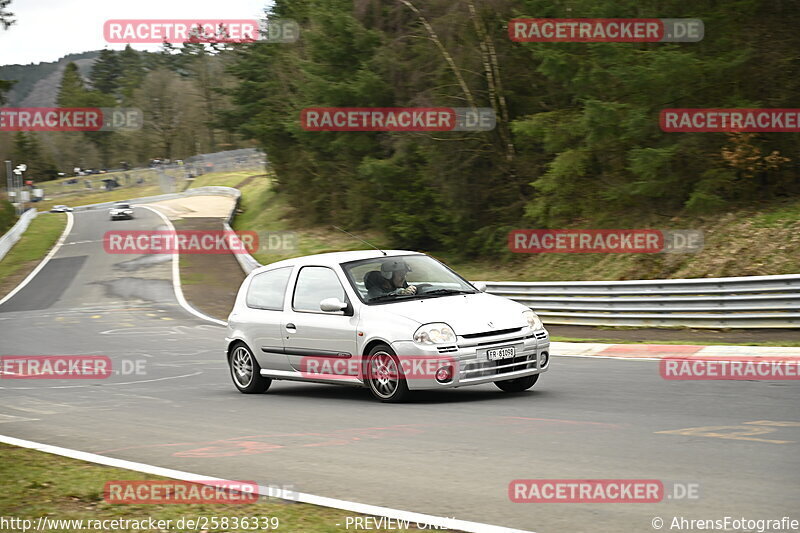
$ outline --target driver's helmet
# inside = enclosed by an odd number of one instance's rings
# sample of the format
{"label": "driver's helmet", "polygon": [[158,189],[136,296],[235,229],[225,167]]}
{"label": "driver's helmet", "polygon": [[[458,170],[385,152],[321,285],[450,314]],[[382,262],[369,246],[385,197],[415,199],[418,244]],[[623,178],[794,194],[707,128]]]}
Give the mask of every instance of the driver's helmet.
{"label": "driver's helmet", "polygon": [[391,279],[395,271],[396,272],[402,272],[406,273],[412,271],[411,267],[403,260],[387,260],[382,263],[381,268],[381,272],[382,276],[386,279]]}

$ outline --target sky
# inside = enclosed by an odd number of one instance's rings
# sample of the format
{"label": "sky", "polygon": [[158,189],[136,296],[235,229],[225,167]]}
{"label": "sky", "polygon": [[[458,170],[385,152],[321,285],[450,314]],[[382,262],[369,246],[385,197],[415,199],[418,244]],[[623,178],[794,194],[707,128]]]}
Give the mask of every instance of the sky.
{"label": "sky", "polygon": [[[55,61],[67,54],[104,49],[122,50],[125,44],[107,44],[103,36],[104,21],[111,19],[261,19],[268,0],[225,0],[221,1],[169,0],[12,0],[7,10],[12,12],[17,22],[7,30],[0,29],[0,65],[37,63]],[[158,50],[160,45],[135,44],[131,46],[138,50]]]}

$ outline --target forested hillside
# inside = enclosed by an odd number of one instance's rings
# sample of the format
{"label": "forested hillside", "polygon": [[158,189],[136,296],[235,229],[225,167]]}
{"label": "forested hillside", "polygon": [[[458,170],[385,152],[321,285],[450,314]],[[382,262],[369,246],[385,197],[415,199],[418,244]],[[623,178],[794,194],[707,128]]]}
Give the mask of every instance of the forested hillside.
{"label": "forested hillside", "polygon": [[[230,121],[265,147],[276,169],[280,190],[304,215],[318,222],[385,229],[405,246],[484,252],[503,248],[509,228],[556,226],[584,221],[614,226],[657,215],[668,217],[684,211],[704,213],[800,193],[800,137],[797,133],[747,134],[661,132],[658,112],[665,107],[797,107],[800,84],[800,7],[796,2],[748,0],[720,2],[710,0],[642,2],[635,0],[431,0],[424,2],[401,0],[277,0],[273,14],[301,22],[302,40],[291,46],[250,45],[239,52],[233,72],[243,81],[236,92],[237,113]],[[299,110],[311,106],[473,106],[495,108],[498,127],[489,133],[410,133],[304,132],[298,125]],[[519,43],[510,41],[506,24],[514,17],[650,17],[699,18],[705,22],[705,39],[696,43]]]}
{"label": "forested hillside", "polygon": [[57,98],[61,80],[66,65],[73,62],[78,66],[82,76],[87,79],[91,71],[92,65],[99,55],[99,51],[76,54],[69,54],[54,62],[47,62],[25,65],[8,65],[0,66],[0,79],[13,81],[13,85],[6,94],[6,105],[10,107],[35,107],[42,106],[47,107],[54,106]]}
{"label": "forested hillside", "polygon": [[22,67],[12,66],[0,71],[0,75],[13,80],[16,74],[21,79],[6,96],[19,106],[110,107],[137,108],[143,112],[144,126],[140,131],[62,132],[0,134],[0,159],[7,158],[28,164],[27,178],[37,181],[53,179],[60,172],[70,173],[73,168],[118,168],[125,163],[131,166],[144,166],[152,159],[184,159],[196,154],[232,149],[252,144],[230,129],[223,129],[218,123],[220,113],[229,107],[223,91],[233,86],[234,78],[224,70],[232,52],[228,47],[199,44],[186,44],[176,47],[165,45],[159,53],[140,52],[128,47],[121,51],[104,50],[64,59],[56,63]]}
{"label": "forested hillside", "polygon": [[[269,16],[292,19],[301,25],[300,39],[294,43],[166,46],[161,53],[103,51],[85,80],[70,65],[63,71],[58,104],[141,107],[147,124],[141,133],[15,135],[0,140],[0,151],[33,160],[42,177],[75,166],[113,166],[122,160],[139,165],[154,157],[178,158],[255,143],[266,150],[276,175],[276,191],[293,209],[294,216],[307,222],[385,231],[397,246],[484,254],[504,249],[510,228],[651,226],[682,216],[711,215],[780,202],[800,195],[800,133],[664,133],[659,126],[659,112],[665,108],[797,108],[800,91],[800,3],[788,0],[679,1],[587,0],[275,0]],[[508,38],[508,22],[517,17],[701,18],[706,31],[702,41],[682,43],[519,43]],[[315,132],[302,129],[299,115],[305,107],[370,107],[437,106],[494,108],[497,126],[489,132]]]}

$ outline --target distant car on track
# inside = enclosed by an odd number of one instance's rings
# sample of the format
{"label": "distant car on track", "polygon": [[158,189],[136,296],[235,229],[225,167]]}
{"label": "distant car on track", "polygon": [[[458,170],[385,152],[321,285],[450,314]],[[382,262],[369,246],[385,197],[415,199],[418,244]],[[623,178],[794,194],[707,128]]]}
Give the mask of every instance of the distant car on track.
{"label": "distant car on track", "polygon": [[264,393],[276,379],[366,386],[377,400],[396,403],[408,397],[410,390],[437,389],[491,383],[508,392],[520,392],[532,387],[549,365],[549,335],[536,313],[520,303],[484,292],[486,287],[472,284],[438,261],[422,253],[395,250],[327,253],[279,261],[252,271],[241,285],[227,325],[226,354],[234,385],[243,393]]}
{"label": "distant car on track", "polygon": [[124,202],[117,202],[112,207],[109,212],[111,220],[124,219],[133,219],[133,210],[130,203]]}
{"label": "distant car on track", "polygon": [[73,210],[74,209],[65,205],[56,205],[51,208],[50,212],[53,213],[72,212]]}

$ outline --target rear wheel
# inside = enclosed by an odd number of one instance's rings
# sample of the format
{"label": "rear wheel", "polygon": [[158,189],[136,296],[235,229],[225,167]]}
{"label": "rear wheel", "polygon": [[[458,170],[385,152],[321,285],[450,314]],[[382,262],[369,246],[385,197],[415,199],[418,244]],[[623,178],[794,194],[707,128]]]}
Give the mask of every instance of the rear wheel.
{"label": "rear wheel", "polygon": [[524,391],[532,387],[538,380],[539,374],[532,375],[514,379],[495,382],[495,385],[503,391],[512,393]]}
{"label": "rear wheel", "polygon": [[232,379],[237,389],[242,393],[249,394],[264,393],[270,386],[273,380],[260,375],[261,370],[255,358],[249,348],[244,343],[238,343],[233,347],[229,359],[229,363]]}
{"label": "rear wheel", "polygon": [[384,344],[380,344],[371,349],[365,361],[364,374],[364,380],[373,396],[380,401],[388,403],[399,403],[405,401],[409,395],[409,390],[397,356],[390,347]]}

